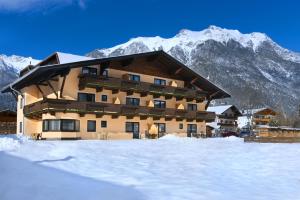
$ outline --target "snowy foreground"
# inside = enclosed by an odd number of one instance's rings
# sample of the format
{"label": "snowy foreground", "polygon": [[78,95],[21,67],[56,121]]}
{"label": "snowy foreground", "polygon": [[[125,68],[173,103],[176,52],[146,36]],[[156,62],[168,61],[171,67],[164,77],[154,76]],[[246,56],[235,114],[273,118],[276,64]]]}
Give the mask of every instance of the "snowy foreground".
{"label": "snowy foreground", "polygon": [[235,199],[252,200],[295,200],[300,199],[300,144],[268,144],[246,143],[237,138],[202,139],[180,138],[168,136],[159,140],[105,141],[32,141],[21,138],[0,136],[0,200],[18,200],[22,199],[39,200],[70,200],[141,199],[170,199],[199,200],[204,199],[231,200]]}

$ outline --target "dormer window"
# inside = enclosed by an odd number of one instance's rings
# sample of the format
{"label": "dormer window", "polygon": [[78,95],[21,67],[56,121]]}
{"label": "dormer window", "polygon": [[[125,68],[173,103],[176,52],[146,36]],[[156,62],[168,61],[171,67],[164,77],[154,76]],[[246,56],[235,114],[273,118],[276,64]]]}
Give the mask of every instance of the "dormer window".
{"label": "dormer window", "polygon": [[85,75],[97,76],[97,69],[96,68],[88,67],[82,67],[82,74]]}
{"label": "dormer window", "polygon": [[154,84],[157,85],[166,85],[166,80],[162,79],[159,79],[155,78],[154,80]]}

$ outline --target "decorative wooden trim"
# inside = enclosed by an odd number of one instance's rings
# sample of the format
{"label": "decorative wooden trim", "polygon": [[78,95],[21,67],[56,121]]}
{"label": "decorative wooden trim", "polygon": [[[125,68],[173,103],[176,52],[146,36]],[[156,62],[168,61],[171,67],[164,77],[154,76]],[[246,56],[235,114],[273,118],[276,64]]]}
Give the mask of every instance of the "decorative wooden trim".
{"label": "decorative wooden trim", "polygon": [[66,78],[66,74],[63,78],[63,80],[60,90],[60,98],[63,98],[63,92]]}
{"label": "decorative wooden trim", "polygon": [[193,79],[190,83],[193,84],[199,79],[197,77]]}
{"label": "decorative wooden trim", "polygon": [[50,81],[55,81],[56,82],[60,80],[57,78],[51,78]]}
{"label": "decorative wooden trim", "polygon": [[206,111],[211,101],[211,99],[209,98],[205,106],[205,109]]}
{"label": "decorative wooden trim", "polygon": [[177,69],[174,74],[177,75],[183,70],[183,67],[181,67]]}
{"label": "decorative wooden trim", "polygon": [[51,81],[47,80],[47,83],[52,90],[55,94],[57,99],[58,99],[58,95],[54,88],[50,82]]}
{"label": "decorative wooden trim", "polygon": [[42,95],[44,99],[45,98],[45,94],[44,93],[39,86],[40,85],[36,85],[37,88]]}

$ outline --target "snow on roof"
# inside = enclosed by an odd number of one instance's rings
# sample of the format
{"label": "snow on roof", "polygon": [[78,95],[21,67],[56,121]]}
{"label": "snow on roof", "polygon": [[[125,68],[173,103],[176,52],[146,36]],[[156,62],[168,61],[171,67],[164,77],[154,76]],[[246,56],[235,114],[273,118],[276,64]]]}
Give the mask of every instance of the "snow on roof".
{"label": "snow on roof", "polygon": [[58,57],[60,65],[61,64],[76,62],[82,61],[96,59],[94,58],[84,56],[82,56],[66,53],[60,52],[56,52],[56,53]]}
{"label": "snow on roof", "polygon": [[220,128],[220,124],[219,126],[217,122],[212,122],[210,123],[206,123],[206,125],[213,127],[215,129],[219,129]]}
{"label": "snow on roof", "polygon": [[220,106],[216,106],[208,107],[207,111],[214,112],[218,115],[222,114],[224,112],[229,109],[229,108],[233,106],[234,105],[224,105]]}
{"label": "snow on roof", "polygon": [[263,108],[253,109],[247,109],[242,111],[243,114],[251,114],[252,115],[261,111],[268,109],[273,110],[267,107],[261,107]]}

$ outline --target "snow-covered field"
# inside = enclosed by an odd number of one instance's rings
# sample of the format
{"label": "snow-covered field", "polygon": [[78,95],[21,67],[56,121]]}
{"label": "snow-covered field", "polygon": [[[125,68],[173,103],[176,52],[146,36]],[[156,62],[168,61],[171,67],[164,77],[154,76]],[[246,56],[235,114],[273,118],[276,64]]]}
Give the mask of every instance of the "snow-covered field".
{"label": "snow-covered field", "polygon": [[200,200],[204,199],[215,200],[232,200],[237,199],[248,200],[295,200],[300,199],[300,144],[269,144],[243,143],[242,139],[234,138],[202,139],[178,138],[168,136],[162,139],[156,140],[108,141],[33,141],[12,136],[6,137],[0,136],[0,200],[40,199],[50,200],[70,200],[141,199],[163,200],[168,199]]}

